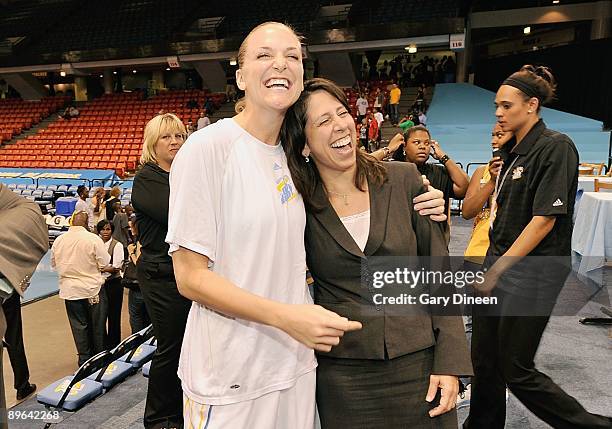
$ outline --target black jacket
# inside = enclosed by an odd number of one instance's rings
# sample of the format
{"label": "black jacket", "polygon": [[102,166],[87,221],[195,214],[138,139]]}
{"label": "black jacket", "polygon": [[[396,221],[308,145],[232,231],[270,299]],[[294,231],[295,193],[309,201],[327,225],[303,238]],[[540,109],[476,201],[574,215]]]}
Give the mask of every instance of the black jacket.
{"label": "black jacket", "polygon": [[425,191],[420,175],[413,163],[387,163],[388,180],[379,188],[370,183],[370,232],[364,251],[360,250],[328,201],[320,185],[315,196],[317,204],[325,207],[321,212],[308,212],[305,236],[308,266],[315,281],[315,303],[350,319],[362,322],[363,330],[346,333],[337,346],[325,356],[343,358],[379,360],[398,357],[434,346],[434,374],[470,375],[472,371],[462,320],[460,316],[438,316],[431,314],[426,307],[421,314],[397,314],[397,308],[388,305],[374,306],[372,291],[361,284],[363,264],[366,258],[427,255],[448,256],[444,234],[440,225],[414,212],[412,198]]}

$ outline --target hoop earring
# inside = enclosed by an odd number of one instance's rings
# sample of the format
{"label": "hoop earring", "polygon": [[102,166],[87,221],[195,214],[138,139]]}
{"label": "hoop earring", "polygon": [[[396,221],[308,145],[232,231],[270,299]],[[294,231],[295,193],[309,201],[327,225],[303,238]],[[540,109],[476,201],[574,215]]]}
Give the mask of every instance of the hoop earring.
{"label": "hoop earring", "polygon": [[309,163],[310,161],[310,160],[309,156],[307,156],[304,158],[305,162],[305,163]]}

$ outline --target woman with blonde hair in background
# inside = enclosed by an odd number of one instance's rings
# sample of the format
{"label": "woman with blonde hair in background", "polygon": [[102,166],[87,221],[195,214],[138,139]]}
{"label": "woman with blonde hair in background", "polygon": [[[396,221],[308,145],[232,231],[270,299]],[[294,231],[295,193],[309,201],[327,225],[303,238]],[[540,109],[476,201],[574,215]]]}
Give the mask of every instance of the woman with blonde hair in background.
{"label": "woman with blonde hair in background", "polygon": [[169,177],[171,165],[186,136],[185,126],[178,117],[170,113],[165,113],[156,116],[148,122],[144,130],[144,141],[141,159],[141,167],[134,179],[132,201],[137,220],[141,253],[137,266],[138,281],[157,341],[157,348],[151,364],[143,425],[147,428],[159,428],[182,427],[182,393],[180,380],[177,376],[178,361],[188,312],[191,303],[178,292],[173,270],[172,258],[168,254],[169,247],[165,242],[168,225]]}

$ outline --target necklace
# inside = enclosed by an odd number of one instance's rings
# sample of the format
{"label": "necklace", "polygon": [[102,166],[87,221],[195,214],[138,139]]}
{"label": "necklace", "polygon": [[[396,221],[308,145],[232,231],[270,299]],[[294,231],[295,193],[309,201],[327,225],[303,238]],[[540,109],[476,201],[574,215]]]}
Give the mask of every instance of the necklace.
{"label": "necklace", "polygon": [[349,205],[348,198],[349,194],[344,194],[335,192],[328,190],[327,191],[328,193],[334,195],[338,196],[342,198],[343,198],[344,204],[345,205]]}

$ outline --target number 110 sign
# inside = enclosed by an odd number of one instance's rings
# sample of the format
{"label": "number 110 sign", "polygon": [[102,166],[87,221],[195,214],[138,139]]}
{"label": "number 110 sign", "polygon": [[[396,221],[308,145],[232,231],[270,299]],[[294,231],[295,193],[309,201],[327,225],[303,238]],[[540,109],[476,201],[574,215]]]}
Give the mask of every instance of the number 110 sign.
{"label": "number 110 sign", "polygon": [[465,36],[464,32],[459,34],[450,34],[450,49],[453,50],[461,50],[465,48]]}

